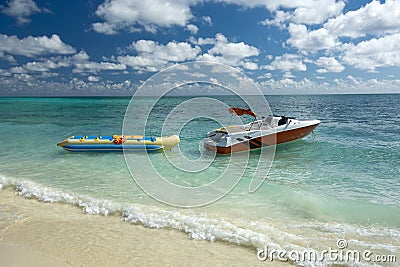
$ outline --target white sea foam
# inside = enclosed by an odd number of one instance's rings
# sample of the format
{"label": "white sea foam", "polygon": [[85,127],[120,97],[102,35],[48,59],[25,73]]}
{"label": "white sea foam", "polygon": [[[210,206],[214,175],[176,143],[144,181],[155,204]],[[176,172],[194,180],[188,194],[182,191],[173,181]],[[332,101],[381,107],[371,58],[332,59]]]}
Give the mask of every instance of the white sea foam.
{"label": "white sea foam", "polygon": [[11,179],[1,176],[0,179],[0,190],[9,187],[14,187],[18,195],[28,198],[34,198],[42,202],[47,202],[54,203],[56,202],[73,204],[78,206],[82,208],[85,213],[92,214],[109,215],[116,212],[120,211],[120,206],[111,202],[107,200],[98,200],[90,197],[84,196],[78,196],[67,193],[57,190],[42,186],[33,182],[25,180],[19,180]]}
{"label": "white sea foam", "polygon": [[12,185],[12,181],[11,180],[6,178],[6,177],[0,175],[0,191]]}
{"label": "white sea foam", "polygon": [[335,233],[343,235],[346,233],[351,234],[358,236],[368,237],[372,238],[381,237],[388,237],[392,239],[398,243],[400,243],[400,230],[391,228],[383,227],[364,227],[359,225],[355,226],[347,224],[337,223],[314,222],[310,223],[298,224],[299,225],[293,224],[289,227],[304,228],[312,228],[327,232]]}
{"label": "white sea foam", "polygon": [[[397,229],[377,228],[365,228],[341,224],[312,222],[305,224],[288,223],[288,225],[279,227],[265,222],[239,220],[229,220],[225,218],[214,218],[204,213],[196,213],[186,210],[179,211],[175,210],[166,210],[159,208],[133,204],[121,204],[106,200],[100,200],[86,196],[80,196],[49,188],[30,181],[11,179],[0,175],[0,190],[9,187],[13,187],[18,195],[28,198],[34,198],[41,202],[60,203],[66,203],[78,206],[87,214],[95,214],[107,216],[113,214],[121,217],[123,221],[135,224],[141,224],[146,227],[174,229],[187,233],[190,238],[198,240],[223,241],[258,249],[268,246],[268,249],[292,251],[318,251],[307,246],[308,240],[314,237],[291,232],[290,229],[310,229],[337,234],[350,233],[368,237],[379,236],[398,241],[400,237],[400,233]],[[399,250],[398,246],[382,244],[375,244],[374,248],[387,250],[395,253]],[[324,266],[327,262],[307,262],[297,261],[296,263],[302,266]],[[356,240],[351,241],[359,245],[371,248],[372,243]],[[354,263],[354,266],[363,266],[363,263]],[[324,238],[322,234],[319,238]]]}

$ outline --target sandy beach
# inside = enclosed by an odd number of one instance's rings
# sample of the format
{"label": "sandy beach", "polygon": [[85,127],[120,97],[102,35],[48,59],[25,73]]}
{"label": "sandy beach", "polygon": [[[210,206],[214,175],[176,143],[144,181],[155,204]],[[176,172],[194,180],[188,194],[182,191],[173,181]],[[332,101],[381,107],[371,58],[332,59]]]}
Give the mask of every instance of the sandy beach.
{"label": "sandy beach", "polygon": [[5,219],[0,224],[0,255],[2,266],[146,266],[270,266],[278,264],[278,262],[261,262],[257,259],[256,250],[222,242],[198,241],[192,240],[184,233],[180,233],[175,230],[145,228],[141,225],[134,225],[121,221],[118,216],[104,216],[84,214],[81,209],[68,204],[50,203],[42,203],[34,199],[27,199],[15,194],[11,187],[0,192],[0,213]]}

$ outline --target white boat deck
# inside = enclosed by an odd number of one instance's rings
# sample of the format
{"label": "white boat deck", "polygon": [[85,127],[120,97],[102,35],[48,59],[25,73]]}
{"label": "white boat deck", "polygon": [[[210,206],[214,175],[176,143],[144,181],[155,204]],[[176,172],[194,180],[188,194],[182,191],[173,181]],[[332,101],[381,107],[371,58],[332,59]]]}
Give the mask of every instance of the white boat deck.
{"label": "white boat deck", "polygon": [[269,123],[266,122],[262,120],[258,120],[244,125],[237,125],[229,126],[219,129],[219,131],[224,131],[228,133],[229,134],[233,134],[241,132],[250,131],[267,131],[275,128],[278,127],[278,122],[280,118],[281,117],[274,117],[274,119]]}

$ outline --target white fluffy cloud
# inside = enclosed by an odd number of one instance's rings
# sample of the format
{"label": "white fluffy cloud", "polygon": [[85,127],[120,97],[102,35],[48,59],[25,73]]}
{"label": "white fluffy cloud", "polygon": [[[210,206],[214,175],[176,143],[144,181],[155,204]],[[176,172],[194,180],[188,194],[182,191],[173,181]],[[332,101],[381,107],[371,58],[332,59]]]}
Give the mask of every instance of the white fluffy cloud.
{"label": "white fluffy cloud", "polygon": [[242,42],[236,43],[228,42],[228,39],[222,34],[220,33],[216,35],[215,39],[216,41],[214,47],[209,50],[208,53],[214,55],[220,55],[229,60],[230,59],[234,60],[254,56],[258,56],[259,52],[259,49],[255,47],[249,45]]}
{"label": "white fluffy cloud", "polygon": [[[185,27],[193,17],[191,7],[205,1],[199,0],[155,0],[151,1],[129,0],[106,0],[96,9],[96,15],[103,20],[92,25],[94,30],[100,33],[109,34],[114,34],[123,29],[133,31],[144,29],[148,31],[155,32],[158,27],[165,27],[178,26]],[[259,7],[263,7],[278,15],[275,20],[267,21],[264,23],[276,24],[280,24],[287,21],[299,24],[319,24],[334,16],[339,15],[345,6],[344,1],[340,0],[268,0],[214,0],[214,2],[218,2],[236,5],[249,8]],[[203,21],[212,26],[211,17],[207,16],[203,16]]]}
{"label": "white fluffy cloud", "polygon": [[100,77],[96,76],[88,76],[88,78],[87,78],[89,82],[99,82],[100,81]]}
{"label": "white fluffy cloud", "polygon": [[290,54],[284,54],[283,56],[279,56],[275,57],[274,61],[269,65],[264,66],[262,67],[263,69],[272,70],[281,70],[285,72],[296,71],[305,71],[307,70],[307,66],[303,63],[301,59],[298,55]]}
{"label": "white fluffy cloud", "polygon": [[319,24],[323,22],[327,19],[335,16],[341,13],[345,5],[344,1],[328,0],[316,0],[314,1],[299,1],[302,3],[307,3],[307,5],[300,6],[296,8],[290,18],[293,22],[297,23],[310,24]]}
{"label": "white fluffy cloud", "polygon": [[199,29],[196,25],[190,24],[186,26],[186,29],[193,34],[197,34],[197,33]]}
{"label": "white fluffy cloud", "polygon": [[268,25],[273,25],[282,26],[283,23],[288,22],[294,22],[298,24],[320,24],[328,19],[340,14],[345,6],[344,1],[340,0],[270,0],[266,1],[264,0],[218,0],[221,2],[229,3],[251,8],[259,6],[264,7],[275,14],[275,18],[271,20],[266,20],[261,23]]}
{"label": "white fluffy cloud", "polygon": [[23,68],[23,67],[17,66],[19,67],[12,67],[9,72],[12,73],[27,73],[26,69]]}
{"label": "white fluffy cloud", "polygon": [[201,50],[198,46],[193,46],[185,42],[170,42],[165,45],[163,45],[151,40],[140,40],[131,44],[130,49],[138,54],[134,56],[128,55],[117,57],[118,62],[128,65],[137,70],[154,72],[166,67],[168,64],[173,63],[182,62],[195,59]]}
{"label": "white fluffy cloud", "polygon": [[[299,24],[320,24],[324,22],[328,19],[340,14],[345,6],[344,1],[328,0],[300,0],[276,1],[272,0],[265,3],[268,9],[275,12],[275,18],[271,20],[265,20],[262,24],[269,25],[275,25],[280,26],[286,22],[293,22]],[[280,10],[281,8],[285,10],[289,9],[289,11]]]}
{"label": "white fluffy cloud", "polygon": [[85,51],[81,51],[71,56],[63,57],[58,56],[56,57],[51,57],[45,60],[39,61],[35,61],[29,62],[21,66],[17,67],[13,67],[10,69],[10,73],[26,73],[41,72],[43,76],[47,72],[57,69],[62,68],[73,67],[72,73],[97,73],[104,70],[113,70],[117,71],[126,70],[126,65],[112,62],[100,62],[90,61],[89,57]]}
{"label": "white fluffy cloud", "polygon": [[240,63],[240,67],[241,65],[244,69],[251,70],[257,70],[259,67],[257,63],[249,61],[241,61]]}
{"label": "white fluffy cloud", "polygon": [[265,7],[271,11],[277,10],[281,8],[286,9],[295,9],[301,7],[307,7],[311,8],[321,3],[325,3],[325,4],[329,3],[333,4],[336,2],[340,2],[342,1],[326,0],[266,0],[216,0],[216,2],[220,2],[238,5],[250,8],[257,7]]}
{"label": "white fluffy cloud", "polygon": [[[201,38],[197,39],[191,38],[191,43],[185,42],[177,42],[173,41],[163,45],[151,40],[140,40],[132,43],[128,48],[137,54],[135,55],[125,55],[116,57],[118,62],[129,66],[136,70],[154,72],[160,70],[171,64],[185,62],[191,60],[211,61],[234,66],[239,66],[249,70],[254,70],[258,69],[257,63],[250,61],[249,58],[260,55],[259,49],[242,42],[235,43],[230,41],[222,34],[218,34],[213,38]],[[201,47],[199,47],[205,45],[213,45],[208,49],[206,53],[201,54]]]}
{"label": "white fluffy cloud", "polygon": [[332,36],[340,36],[355,38],[365,36],[369,34],[379,36],[396,33],[400,32],[400,0],[388,0],[384,3],[380,3],[379,1],[373,1],[367,4],[363,7],[354,11],[350,11],[335,18],[330,19],[327,23],[324,24],[324,28],[328,30]]}
{"label": "white fluffy cloud", "polygon": [[144,56],[145,55],[149,57],[163,61],[174,62],[178,62],[193,59],[197,56],[200,51],[200,48],[196,46],[194,47],[188,43],[184,42],[170,42],[165,45],[158,44],[157,42],[149,40],[140,40],[131,44],[131,48],[135,51],[137,51],[140,55]]}
{"label": "white fluffy cloud", "polygon": [[333,57],[322,57],[318,58],[314,63],[321,68],[317,70],[318,73],[337,72],[342,72],[345,68],[344,66]]}
{"label": "white fluffy cloud", "polygon": [[204,38],[200,37],[197,39],[193,38],[195,37],[191,37],[190,36],[189,41],[192,43],[196,45],[200,45],[201,46],[205,45],[214,44],[216,43],[216,39],[214,38]]}
{"label": "white fluffy cloud", "polygon": [[243,42],[233,43],[235,42],[229,42],[227,38],[222,34],[220,33],[215,36],[215,39],[211,38],[200,38],[194,43],[203,44],[211,44],[215,45],[204,54],[200,55],[197,59],[200,60],[218,62],[223,64],[227,64],[233,66],[241,66],[247,69],[252,70],[258,69],[258,65],[256,63],[244,60],[254,56],[258,56],[260,52],[258,48],[247,44]]}
{"label": "white fluffy cloud", "polygon": [[126,65],[109,62],[88,62],[86,63],[76,63],[75,66],[76,67],[73,71],[74,73],[87,72],[96,73],[102,70],[124,70],[126,69]]}
{"label": "white fluffy cloud", "polygon": [[75,68],[71,71],[74,73],[97,73],[101,71],[121,71],[126,70],[126,65],[112,62],[99,62],[91,61],[88,54],[84,51],[80,51],[80,52],[69,57],[59,59],[59,64],[63,63],[65,64],[69,64]]}
{"label": "white fluffy cloud", "polygon": [[343,57],[343,61],[360,69],[374,71],[377,67],[400,66],[400,33],[396,33],[398,34],[389,35],[379,38],[374,38],[369,40],[363,41],[355,45],[353,44],[344,45],[343,47],[344,53]]}
{"label": "white fluffy cloud", "polygon": [[369,3],[357,10],[348,12],[340,15],[334,18],[329,19],[322,27],[314,30],[308,30],[306,25],[290,24],[288,28],[290,36],[287,42],[294,47],[303,50],[314,50],[329,49],[338,47],[342,44],[338,41],[340,37],[348,37],[353,38],[363,37],[368,35],[383,36],[400,32],[400,0],[389,0],[382,4],[378,1],[373,1]]}
{"label": "white fluffy cloud", "polygon": [[92,25],[95,31],[106,34],[113,34],[122,29],[134,30],[138,30],[139,27],[149,31],[155,31],[157,27],[185,26],[193,16],[190,9],[190,4],[198,2],[196,1],[185,1],[181,0],[177,1],[167,0],[155,0],[151,1],[133,0],[106,0],[96,9],[96,15],[101,18],[104,22],[97,22]]}
{"label": "white fluffy cloud", "polygon": [[[389,0],[383,3],[376,1],[372,1],[359,9],[345,13],[330,19],[319,28],[312,30],[307,29],[307,25],[301,25],[293,23],[289,24],[288,30],[290,37],[287,41],[288,44],[304,53],[321,51],[334,51],[339,54],[338,58],[342,62],[359,69],[373,71],[380,67],[395,66],[400,66],[399,51],[400,19],[400,0]],[[344,66],[335,59],[334,61],[327,57],[322,57],[314,63],[322,68],[316,71],[321,73],[328,72],[339,72],[343,70]],[[365,40],[360,41],[359,37],[364,37]]]}
{"label": "white fluffy cloud", "polygon": [[202,18],[204,22],[211,26],[212,26],[212,18],[209,16],[203,16]]}
{"label": "white fluffy cloud", "polygon": [[333,36],[331,35],[329,31],[324,28],[321,28],[317,30],[312,31],[308,31],[306,26],[304,25],[293,24],[291,23],[288,28],[289,33],[290,37],[287,41],[287,43],[296,48],[300,50],[313,51],[321,50],[326,49],[331,49],[338,46],[339,44],[338,40]]}
{"label": "white fluffy cloud", "polygon": [[63,67],[67,67],[71,65],[70,64],[69,62],[61,61],[56,62],[52,60],[45,60],[47,61],[35,62],[37,61],[32,62],[28,62],[28,63],[24,65],[24,69],[35,72],[46,72],[50,70],[59,68]]}
{"label": "white fluffy cloud", "polygon": [[50,37],[50,38],[46,36],[36,37],[31,36],[21,39],[15,36],[11,36],[0,34],[0,56],[5,53],[13,55],[20,55],[28,57],[32,57],[40,55],[59,54],[72,54],[77,51],[71,46],[67,44],[63,43],[59,36],[55,34]]}
{"label": "white fluffy cloud", "polygon": [[349,76],[346,78],[342,78],[331,81],[315,81],[305,78],[297,81],[290,78],[284,78],[276,80],[274,79],[265,80],[260,83],[265,94],[280,94],[323,93],[359,93],[359,91],[373,93],[386,93],[397,92],[400,85],[400,79],[378,79],[374,78],[370,79],[362,79]]}
{"label": "white fluffy cloud", "polygon": [[39,8],[33,0],[12,0],[10,1],[9,1],[7,6],[0,6],[3,13],[9,16],[16,18],[18,24],[22,24],[29,23],[30,21],[29,16],[35,13],[45,12],[48,10]]}
{"label": "white fluffy cloud", "polygon": [[105,23],[96,22],[98,23],[93,23],[92,26],[94,30],[95,31],[99,33],[104,33],[102,34],[110,35],[117,34],[117,31],[115,26],[109,23],[103,22]]}

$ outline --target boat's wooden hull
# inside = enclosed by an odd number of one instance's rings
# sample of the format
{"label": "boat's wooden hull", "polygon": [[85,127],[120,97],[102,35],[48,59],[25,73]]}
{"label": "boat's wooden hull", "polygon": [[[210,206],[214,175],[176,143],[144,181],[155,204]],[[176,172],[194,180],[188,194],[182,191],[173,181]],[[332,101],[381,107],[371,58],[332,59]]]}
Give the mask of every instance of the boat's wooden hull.
{"label": "boat's wooden hull", "polygon": [[249,150],[256,149],[277,144],[280,144],[300,139],[310,134],[319,124],[315,124],[309,126],[298,128],[288,130],[269,135],[256,138],[232,145],[233,146],[224,147],[216,145],[205,144],[206,149],[213,151],[215,151],[220,154],[227,154]]}

